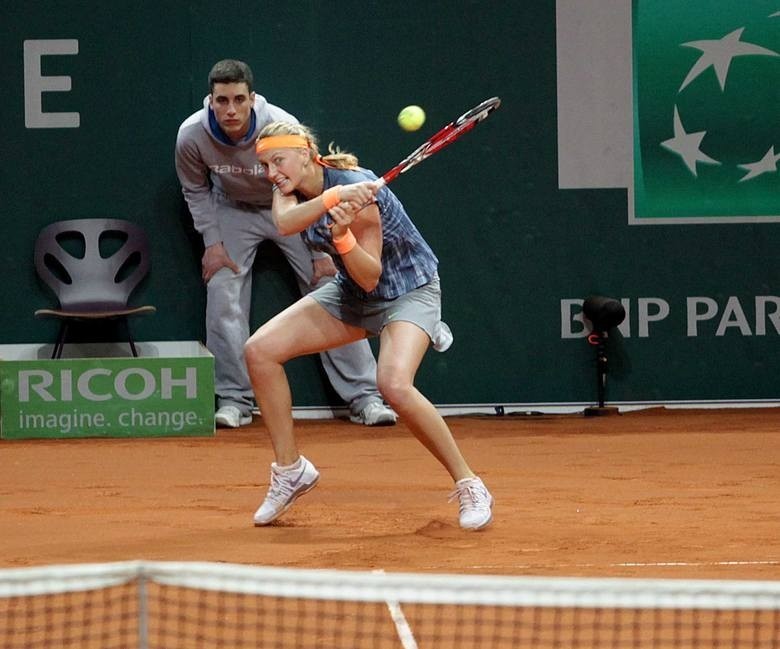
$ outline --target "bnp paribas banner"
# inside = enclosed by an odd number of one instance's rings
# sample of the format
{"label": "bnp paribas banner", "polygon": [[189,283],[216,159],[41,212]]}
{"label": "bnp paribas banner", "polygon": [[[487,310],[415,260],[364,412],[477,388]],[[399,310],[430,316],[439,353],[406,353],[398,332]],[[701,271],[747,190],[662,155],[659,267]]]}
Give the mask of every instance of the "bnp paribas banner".
{"label": "bnp paribas banner", "polygon": [[609,0],[558,1],[559,168],[561,188],[627,187],[630,223],[665,223],[761,222],[780,220],[780,118],[780,3],[760,0],[636,0],[632,2]]}

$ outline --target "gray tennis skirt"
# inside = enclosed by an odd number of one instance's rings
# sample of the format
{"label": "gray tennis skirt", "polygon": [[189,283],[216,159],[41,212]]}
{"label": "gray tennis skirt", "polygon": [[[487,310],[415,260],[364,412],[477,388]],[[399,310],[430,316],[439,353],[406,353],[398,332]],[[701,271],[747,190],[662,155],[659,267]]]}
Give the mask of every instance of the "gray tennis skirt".
{"label": "gray tennis skirt", "polygon": [[428,283],[392,300],[373,299],[363,300],[346,293],[336,281],[329,282],[307,294],[313,298],[334,317],[350,325],[359,327],[366,330],[369,336],[378,336],[384,327],[392,321],[405,321],[413,323],[427,333],[437,351],[445,351],[452,344],[452,334],[448,326],[441,319],[441,291],[439,277],[437,273]]}

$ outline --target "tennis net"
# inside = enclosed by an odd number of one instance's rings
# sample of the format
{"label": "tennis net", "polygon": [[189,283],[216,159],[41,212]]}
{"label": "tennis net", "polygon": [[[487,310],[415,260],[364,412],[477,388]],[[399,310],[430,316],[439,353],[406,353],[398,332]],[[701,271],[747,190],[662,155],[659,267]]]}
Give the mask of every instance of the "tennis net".
{"label": "tennis net", "polygon": [[780,582],[758,581],[675,580],[484,576],[286,569],[199,562],[124,562],[116,563],[35,567],[0,570],[0,649],[72,648],[87,649],[293,648],[468,649],[651,647],[655,649],[727,647],[735,649],[780,648]]}

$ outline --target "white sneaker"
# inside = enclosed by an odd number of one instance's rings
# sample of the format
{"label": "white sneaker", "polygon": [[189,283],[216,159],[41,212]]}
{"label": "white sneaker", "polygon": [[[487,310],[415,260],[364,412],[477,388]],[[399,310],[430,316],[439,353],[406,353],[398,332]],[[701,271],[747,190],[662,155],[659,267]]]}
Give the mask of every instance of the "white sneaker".
{"label": "white sneaker", "polygon": [[358,423],[367,426],[387,426],[394,425],[397,420],[397,414],[390,408],[381,402],[373,401],[364,407],[362,411],[356,415],[350,415],[350,420],[354,423]]}
{"label": "white sneaker", "polygon": [[294,502],[297,498],[311,490],[316,484],[319,478],[319,473],[313,464],[301,455],[296,463],[292,468],[282,469],[275,462],[271,464],[271,483],[264,501],[254,514],[254,525],[259,526],[267,525],[283,514]]}
{"label": "white sneaker", "polygon": [[252,415],[242,415],[238,407],[229,405],[218,409],[215,415],[215,422],[217,426],[236,428],[252,423]]}
{"label": "white sneaker", "polygon": [[450,328],[445,322],[439,320],[434,329],[434,335],[432,339],[432,344],[435,351],[440,352],[446,351],[453,344],[454,337]]}
{"label": "white sneaker", "polygon": [[492,519],[492,506],[494,501],[492,496],[479,477],[461,479],[456,482],[454,491],[450,494],[449,502],[459,498],[459,520],[461,528],[469,530],[479,530],[488,525]]}

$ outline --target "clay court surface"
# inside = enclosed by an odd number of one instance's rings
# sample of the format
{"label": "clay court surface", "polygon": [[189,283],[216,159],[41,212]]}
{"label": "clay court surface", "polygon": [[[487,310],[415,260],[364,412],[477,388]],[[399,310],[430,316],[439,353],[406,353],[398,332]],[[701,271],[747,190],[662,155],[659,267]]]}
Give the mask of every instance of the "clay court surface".
{"label": "clay court surface", "polygon": [[689,410],[655,408],[606,417],[572,415],[453,417],[447,420],[473,468],[481,474],[496,497],[493,525],[478,533],[462,532],[457,525],[457,504],[446,502],[452,481],[402,424],[386,428],[367,428],[339,420],[297,422],[300,450],[321,469],[321,483],[272,526],[253,528],[252,515],[267,487],[271,449],[260,418],[242,430],[218,430],[215,437],[202,438],[37,440],[0,442],[0,567],[119,561],[132,559],[223,562],[275,566],[480,574],[661,577],[780,580],[780,410],[772,408]]}

